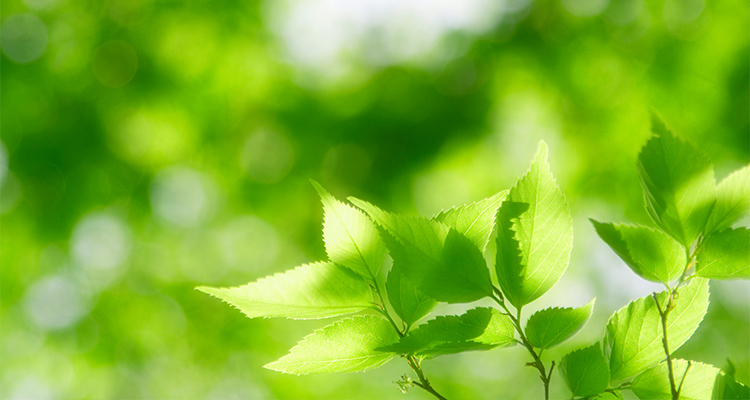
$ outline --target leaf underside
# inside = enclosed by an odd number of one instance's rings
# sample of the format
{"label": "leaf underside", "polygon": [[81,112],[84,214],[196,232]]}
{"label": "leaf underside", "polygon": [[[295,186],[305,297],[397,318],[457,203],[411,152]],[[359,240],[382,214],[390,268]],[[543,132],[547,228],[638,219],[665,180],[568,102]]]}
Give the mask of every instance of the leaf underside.
{"label": "leaf underside", "polygon": [[750,279],[750,231],[746,228],[737,228],[735,229],[728,229],[708,236],[703,243],[697,257],[696,275],[707,278],[720,279]]}
{"label": "leaf underside", "polygon": [[574,396],[583,397],[593,396],[601,393],[607,388],[610,379],[609,374],[609,367],[602,353],[600,342],[588,347],[574,351],[564,356],[560,362],[560,370],[564,378],[566,384]]}
{"label": "leaf underside", "polygon": [[750,165],[745,167],[732,173],[732,174],[720,182],[717,188],[717,201],[713,211],[710,216],[706,226],[706,234],[720,231],[730,227],[736,222],[750,211]]}
{"label": "leaf underside", "polygon": [[[715,381],[719,370],[713,366],[693,361],[688,371],[688,361],[676,358],[673,362],[674,377],[677,385],[684,380],[680,394],[680,400],[711,400]],[[657,365],[643,372],[634,379],[630,387],[635,395],[642,400],[672,400],[667,362],[662,362]]]}
{"label": "leaf underside", "polygon": [[507,190],[498,193],[491,197],[472,203],[452,208],[442,212],[432,219],[455,229],[464,235],[478,247],[482,253],[485,250],[495,224],[496,214],[500,205],[507,195]]}
{"label": "leaf underside", "polygon": [[547,349],[557,345],[568,339],[581,329],[589,318],[593,310],[595,300],[584,306],[576,308],[549,308],[538,311],[529,318],[526,324],[525,330],[528,341],[534,347],[543,349]]}
{"label": "leaf underside", "polygon": [[410,326],[430,313],[437,305],[437,301],[421,292],[409,278],[405,276],[398,264],[394,264],[388,274],[385,284],[388,298],[392,308],[406,325]]}

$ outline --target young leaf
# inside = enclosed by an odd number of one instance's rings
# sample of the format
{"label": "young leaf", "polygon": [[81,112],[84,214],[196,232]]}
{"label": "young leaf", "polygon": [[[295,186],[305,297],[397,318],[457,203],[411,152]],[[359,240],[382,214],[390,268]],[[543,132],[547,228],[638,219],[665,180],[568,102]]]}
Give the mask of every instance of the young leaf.
{"label": "young leaf", "polygon": [[265,368],[282,372],[301,375],[306,374],[362,371],[377,368],[393,358],[394,354],[375,349],[393,343],[398,339],[398,335],[390,324],[383,318],[376,316],[359,316],[339,321],[314,332],[306,337],[290,350],[289,354],[276,361],[266,365]]}
{"label": "young leaf", "polygon": [[711,400],[750,399],[750,387],[747,386],[735,380],[731,374],[720,371],[717,375],[713,387],[713,392]]}
{"label": "young leaf", "polygon": [[393,309],[396,313],[407,326],[410,326],[431,312],[436,306],[438,302],[419,291],[409,278],[405,276],[397,264],[394,263],[385,283],[388,298]]}
{"label": "young leaf", "polygon": [[589,318],[593,310],[595,299],[586,305],[578,308],[549,308],[538,311],[531,316],[528,320],[525,328],[526,336],[530,344],[534,347],[544,349],[550,348],[559,344],[573,336],[577,331],[581,329]]}
{"label": "young leaf", "polygon": [[736,229],[727,229],[709,236],[705,239],[697,256],[696,275],[707,278],[720,279],[750,279],[750,231],[746,228],[738,228]]}
{"label": "young leaf", "polygon": [[638,161],[639,176],[644,191],[647,210],[656,223],[685,246],[690,246],[703,230],[710,215],[716,199],[716,186],[712,164],[700,151],[691,144],[679,139],[666,129],[662,123],[656,123],[653,128],[655,134],[642,149]]}
{"label": "young leaf", "polygon": [[[711,400],[715,380],[719,370],[713,366],[693,361],[688,371],[688,361],[678,359],[673,361],[673,370],[677,386],[683,381],[680,396],[680,400]],[[657,365],[643,372],[634,379],[630,387],[635,395],[642,400],[672,400],[667,362],[662,362]]]}
{"label": "young leaf", "polygon": [[479,248],[482,253],[485,250],[494,226],[497,211],[508,192],[507,190],[498,193],[491,197],[472,203],[450,209],[442,212],[432,219],[435,220],[455,229],[467,237]]}
{"label": "young leaf", "polygon": [[678,242],[666,234],[643,226],[616,225],[609,223],[603,223],[590,219],[601,239],[606,242],[619,257],[638,275],[646,280],[668,284],[681,276],[686,266],[686,256],[684,247]]}
{"label": "young leaf", "polygon": [[[651,295],[635,300],[616,312],[608,321],[605,334],[604,349],[610,365],[611,380],[615,382],[631,377],[652,366],[664,358],[661,321],[656,305]],[[676,306],[669,314],[667,326],[670,351],[674,352],[690,338],[702,320],[707,310],[709,294],[708,279],[693,278],[689,284],[679,289],[679,297],[676,301]],[[668,292],[662,292],[657,295],[661,305],[665,304],[668,296]]]}
{"label": "young leaf", "polygon": [[468,311],[460,316],[440,316],[411,331],[397,343],[382,349],[404,354],[428,355],[432,356],[455,353],[464,350],[480,350],[515,344],[514,334],[515,330],[510,318],[494,308],[486,307],[480,307]]}
{"label": "young leaf", "polygon": [[383,237],[394,261],[421,292],[437,300],[452,303],[471,302],[492,294],[492,285],[486,263],[479,249],[465,236],[441,223],[420,217],[411,217],[388,213],[367,202],[354,198],[349,198],[352,202],[370,215],[385,231]]}
{"label": "young leaf", "polygon": [[750,210],[750,166],[748,166],[736,171],[722,181],[717,188],[717,201],[713,211],[710,216],[706,226],[706,234],[723,230],[729,227],[743,216]]}
{"label": "young leaf", "polygon": [[361,277],[350,270],[329,262],[321,262],[302,266],[284,273],[274,275],[240,287],[224,288],[198,287],[197,289],[220,299],[234,306],[251,318],[260,317],[284,317],[294,319],[320,319],[358,312],[372,307],[372,295],[369,286]]}
{"label": "young leaf", "polygon": [[564,356],[560,362],[560,370],[568,387],[574,396],[581,397],[587,397],[594,396],[601,393],[607,388],[610,379],[609,372],[609,367],[602,353],[600,343],[595,344],[572,352]]}
{"label": "young leaf", "polygon": [[349,268],[367,278],[374,279],[383,263],[386,252],[385,245],[380,238],[375,224],[360,211],[339,201],[331,195],[320,185],[316,181],[311,181],[321,197],[325,212],[324,229],[323,233],[326,250],[330,260]]}
{"label": "young leaf", "polygon": [[538,298],[550,289],[564,273],[569,262],[573,238],[572,221],[565,198],[556,183],[547,162],[547,145],[541,141],[537,154],[527,173],[516,183],[499,209],[497,218],[498,228],[496,267],[498,280],[505,295],[515,307],[520,307]]}

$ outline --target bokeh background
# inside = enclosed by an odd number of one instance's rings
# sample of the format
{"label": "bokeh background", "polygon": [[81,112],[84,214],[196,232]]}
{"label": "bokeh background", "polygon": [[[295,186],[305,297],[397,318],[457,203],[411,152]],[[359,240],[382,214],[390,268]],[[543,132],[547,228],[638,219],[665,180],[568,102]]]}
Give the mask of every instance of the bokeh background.
{"label": "bokeh background", "polygon": [[[429,214],[509,188],[526,169],[541,139],[549,143],[551,166],[571,206],[576,234],[572,263],[559,285],[524,312],[552,305],[578,306],[598,297],[593,319],[573,340],[545,354],[548,361],[600,338],[608,316],[631,300],[659,288],[638,280],[595,234],[586,218],[647,223],[635,166],[638,152],[649,136],[649,106],[658,111],[674,131],[696,144],[715,162],[717,179],[750,161],[750,4],[745,0],[410,0],[198,1],[112,0],[1,0],[0,31],[2,36],[0,182],[0,399],[428,399],[418,388],[403,396],[392,382],[409,370],[401,359],[368,373],[294,377],[261,368],[281,356],[303,336],[331,321],[249,320],[230,307],[193,289],[197,285],[233,286],[326,257],[321,236],[322,208],[308,178],[316,179],[339,197],[354,195],[396,212]],[[443,357],[423,365],[436,388],[450,398],[487,399],[540,398],[542,389],[523,349],[513,348]],[[693,338],[677,355],[722,366],[730,356],[741,382],[750,383],[750,285],[738,281],[713,283],[709,313]],[[557,372],[553,379],[553,397],[569,397]],[[458,312],[474,304],[438,308],[441,313]]]}

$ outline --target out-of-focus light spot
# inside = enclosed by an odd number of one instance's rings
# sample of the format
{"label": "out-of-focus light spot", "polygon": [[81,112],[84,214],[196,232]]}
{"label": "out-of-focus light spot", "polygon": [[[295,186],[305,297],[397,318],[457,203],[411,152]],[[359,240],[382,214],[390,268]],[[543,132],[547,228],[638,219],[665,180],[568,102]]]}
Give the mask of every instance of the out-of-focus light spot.
{"label": "out-of-focus light spot", "polygon": [[227,377],[214,386],[208,394],[207,397],[208,400],[232,400],[255,399],[263,399],[268,398],[268,393],[244,379],[237,377]]}
{"label": "out-of-focus light spot", "polygon": [[215,231],[199,231],[191,234],[185,237],[181,244],[179,257],[180,265],[183,275],[193,282],[203,282],[208,284],[217,282],[226,275],[229,271],[228,265],[223,260],[224,255],[220,237]]}
{"label": "out-of-focus light spot", "polygon": [[610,0],[562,0],[564,7],[572,14],[576,16],[582,17],[599,15],[607,6]]}
{"label": "out-of-focus light spot", "polygon": [[65,267],[68,262],[67,256],[62,249],[55,245],[49,245],[42,250],[39,256],[39,269],[44,272],[49,271],[55,271]]}
{"label": "out-of-focus light spot", "polygon": [[275,132],[263,129],[257,132],[248,137],[242,150],[241,159],[241,165],[249,177],[256,182],[269,184],[278,182],[286,176],[292,168],[294,161],[294,156],[291,144],[285,137]]}
{"label": "out-of-focus light spot", "polygon": [[9,173],[0,184],[0,214],[4,214],[9,212],[15,208],[21,196],[21,186],[13,173]]}
{"label": "out-of-focus light spot", "polygon": [[33,10],[41,10],[47,8],[51,8],[57,5],[58,0],[23,0],[24,5]]}
{"label": "out-of-focus light spot", "polygon": [[31,399],[38,400],[52,400],[56,398],[55,392],[53,390],[48,384],[42,381],[36,375],[29,375],[17,382],[16,382],[8,400],[27,400]]}
{"label": "out-of-focus light spot", "polygon": [[122,265],[128,258],[131,248],[131,240],[130,231],[120,218],[105,212],[95,212],[86,216],[76,225],[71,238],[71,245],[73,257],[76,264],[87,269],[98,270],[111,270]]}
{"label": "out-of-focus light spot", "polygon": [[635,21],[642,9],[645,5],[643,1],[639,0],[611,0],[604,14],[605,18],[610,22],[616,25],[621,26],[629,24]]}
{"label": "out-of-focus light spot", "polygon": [[143,22],[151,13],[153,6],[152,2],[148,0],[113,0],[109,2],[109,14],[113,21],[122,26],[131,27]]}
{"label": "out-of-focus light spot", "polygon": [[345,185],[356,186],[364,180],[370,172],[371,158],[367,151],[357,144],[343,144],[330,148],[324,156],[321,171],[324,182],[339,182]]}
{"label": "out-of-focus light spot", "polygon": [[605,13],[606,28],[614,38],[623,43],[632,43],[643,37],[651,26],[651,16],[649,9],[643,1],[613,0]]}
{"label": "out-of-focus light spot", "polygon": [[248,215],[236,219],[227,224],[220,232],[222,256],[226,264],[236,269],[246,271],[264,271],[276,261],[279,249],[279,240],[276,231],[272,225],[257,217]]}
{"label": "out-of-focus light spot", "polygon": [[463,177],[453,171],[447,170],[438,170],[417,177],[413,187],[413,196],[415,205],[419,213],[423,215],[433,215],[457,205],[461,205],[470,201],[470,196],[467,184]]}
{"label": "out-of-focus light spot", "polygon": [[129,43],[119,40],[114,40],[105,43],[97,48],[94,57],[92,66],[93,72],[99,82],[106,86],[114,88],[122,87],[132,80],[136,73],[138,65],[138,58],[135,50]]}
{"label": "out-of-focus light spot", "polygon": [[194,170],[182,167],[170,167],[159,172],[152,182],[150,192],[151,206],[156,217],[161,222],[174,227],[183,228],[199,226],[210,219],[213,215],[216,207],[217,195],[214,184],[204,175]]}
{"label": "out-of-focus light spot", "polygon": [[194,78],[206,71],[215,58],[217,40],[213,25],[202,21],[192,20],[182,17],[163,23],[166,27],[165,32],[158,36],[162,39],[159,48],[159,61],[165,62],[174,75],[189,79]]}
{"label": "out-of-focus light spot", "polygon": [[47,29],[44,23],[36,15],[29,13],[15,14],[6,19],[2,26],[1,34],[2,36],[2,51],[8,58],[15,62],[23,64],[31,62],[39,58],[45,52],[48,42],[48,38]]}
{"label": "out-of-focus light spot", "polygon": [[66,328],[74,324],[87,313],[86,300],[80,290],[70,279],[60,276],[50,276],[35,282],[26,292],[24,302],[26,311],[33,322],[40,328],[53,330]]}
{"label": "out-of-focus light spot", "polygon": [[7,150],[3,143],[0,140],[0,185],[2,185],[8,172],[8,165],[9,163]]}
{"label": "out-of-focus light spot", "polygon": [[705,8],[705,0],[666,0],[664,4],[662,15],[665,26],[675,35],[685,38],[689,38],[697,33],[693,25],[701,15]]}

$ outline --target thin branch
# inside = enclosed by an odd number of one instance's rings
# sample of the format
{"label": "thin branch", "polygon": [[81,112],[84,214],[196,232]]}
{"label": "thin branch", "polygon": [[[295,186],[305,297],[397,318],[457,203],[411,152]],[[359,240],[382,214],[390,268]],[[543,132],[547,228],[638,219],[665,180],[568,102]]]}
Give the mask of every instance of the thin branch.
{"label": "thin branch", "polygon": [[663,310],[659,303],[657,293],[651,293],[660,316],[661,320],[663,335],[662,341],[667,363],[671,394],[672,396],[672,400],[679,400],[679,393],[676,386],[674,376],[672,358],[669,349],[667,331],[667,318],[669,313],[673,307],[672,303],[674,296],[674,290],[670,294],[665,308]]}

